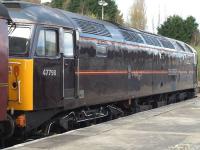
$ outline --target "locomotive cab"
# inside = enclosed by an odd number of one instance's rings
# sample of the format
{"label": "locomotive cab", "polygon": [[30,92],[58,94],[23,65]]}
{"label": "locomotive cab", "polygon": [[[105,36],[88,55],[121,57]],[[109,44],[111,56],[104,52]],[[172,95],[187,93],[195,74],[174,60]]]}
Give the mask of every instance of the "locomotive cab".
{"label": "locomotive cab", "polygon": [[63,99],[71,99],[75,98],[75,83],[73,82],[75,78],[75,59],[74,50],[75,46],[74,39],[74,34],[73,30],[66,29],[49,26],[41,25],[22,25],[17,24],[14,32],[9,35],[10,45],[10,55],[9,64],[12,71],[9,74],[9,98],[10,102],[9,105],[9,109],[20,110],[25,110],[29,111],[43,109],[47,109],[55,107],[55,102],[58,107],[62,107],[62,103],[59,104],[59,101]]}
{"label": "locomotive cab", "polygon": [[[47,120],[44,119],[38,120],[38,116],[46,118],[50,118],[57,113],[64,107],[64,103],[70,103],[70,102],[78,97],[78,88],[77,84],[78,80],[78,76],[75,75],[77,71],[78,61],[77,55],[75,51],[76,43],[76,35],[77,35],[70,22],[65,21],[61,22],[62,26],[54,25],[54,23],[62,21],[61,19],[55,19],[54,14],[48,12],[42,7],[36,7],[38,6],[27,3],[16,3],[12,6],[13,2],[4,4],[8,7],[10,13],[16,24],[15,30],[9,34],[9,57],[10,55],[9,62],[9,103],[8,107],[15,121],[17,127],[21,128],[25,128],[30,131],[32,129],[36,127]],[[40,13],[35,13],[37,20],[27,17],[30,12],[26,12],[26,5],[31,5],[34,10],[32,11]],[[24,8],[23,14],[18,12],[23,9]],[[50,22],[42,23],[45,20],[51,21]],[[56,108],[55,112],[51,111]]]}

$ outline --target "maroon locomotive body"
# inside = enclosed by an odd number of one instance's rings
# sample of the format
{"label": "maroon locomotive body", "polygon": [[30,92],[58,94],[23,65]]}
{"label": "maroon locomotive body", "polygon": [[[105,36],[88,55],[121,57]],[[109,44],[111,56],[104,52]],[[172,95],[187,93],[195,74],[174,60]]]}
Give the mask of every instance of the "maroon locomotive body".
{"label": "maroon locomotive body", "polygon": [[0,52],[0,105],[0,121],[2,121],[6,119],[6,111],[7,97],[8,93],[7,95],[8,77],[8,40],[7,21],[3,19],[0,19]]}
{"label": "maroon locomotive body", "polygon": [[8,23],[10,22],[10,18],[8,14],[8,12],[4,5],[0,3],[0,138],[3,137],[6,129],[4,127],[7,120],[7,109],[8,91],[8,44]]}

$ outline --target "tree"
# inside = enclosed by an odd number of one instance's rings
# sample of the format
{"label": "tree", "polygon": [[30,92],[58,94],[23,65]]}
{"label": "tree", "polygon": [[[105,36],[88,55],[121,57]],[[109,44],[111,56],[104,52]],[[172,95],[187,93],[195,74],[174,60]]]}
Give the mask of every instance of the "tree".
{"label": "tree", "polygon": [[145,30],[147,22],[146,13],[146,11],[145,0],[136,0],[134,4],[132,6],[130,10],[130,17],[131,15],[130,22],[130,26],[137,29]]}
{"label": "tree", "polygon": [[116,14],[116,20],[113,22],[115,22],[122,25],[124,24],[123,13],[122,15],[121,11],[118,10]]}
{"label": "tree", "polygon": [[[98,5],[98,1],[96,0],[52,0],[51,6],[54,7],[77,13],[79,13],[83,15],[85,15],[99,19],[101,19],[101,8],[102,10],[101,6]],[[125,21],[123,21],[123,16],[120,11],[119,11],[117,6],[114,0],[106,0],[106,1],[108,4],[108,6],[106,6],[104,11],[105,19],[113,22],[121,24]]]}
{"label": "tree", "polygon": [[198,30],[196,31],[195,31],[192,37],[191,44],[191,45],[195,46],[199,46],[200,44],[200,31]]}
{"label": "tree", "polygon": [[70,4],[71,0],[52,0],[51,5],[53,8],[57,8],[66,10],[67,8],[68,10],[69,2]]}
{"label": "tree", "polygon": [[181,16],[173,15],[175,16],[171,16],[160,26],[162,27],[158,27],[158,34],[172,38],[183,41],[187,43],[190,43],[194,34],[198,29],[198,25],[195,18],[191,16],[185,19],[185,20],[180,17]]}
{"label": "tree", "polygon": [[196,31],[197,33],[198,31],[197,32],[198,28],[198,23],[196,23],[196,19],[194,17],[190,16],[186,18],[185,23],[185,31],[187,36],[188,42],[191,42],[192,38]]}

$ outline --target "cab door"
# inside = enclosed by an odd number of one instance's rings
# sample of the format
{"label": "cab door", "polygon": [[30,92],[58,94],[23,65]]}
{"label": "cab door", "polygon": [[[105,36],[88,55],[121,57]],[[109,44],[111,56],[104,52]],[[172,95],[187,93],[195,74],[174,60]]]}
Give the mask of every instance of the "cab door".
{"label": "cab door", "polygon": [[64,99],[73,99],[75,96],[75,62],[74,51],[74,47],[73,32],[65,30],[64,29],[63,36],[63,81],[64,79],[63,86],[63,95]]}
{"label": "cab door", "polygon": [[62,91],[62,87],[63,79],[62,81],[63,63],[62,57],[60,54],[60,47],[59,43],[60,39],[59,34],[59,28],[49,27],[41,27],[39,26],[36,33],[35,48],[34,61],[33,59],[34,65],[34,72],[33,70],[34,78],[34,83],[33,81],[34,89],[34,100],[33,105],[34,103],[34,109],[45,109],[58,107],[62,106],[62,97],[63,99]]}

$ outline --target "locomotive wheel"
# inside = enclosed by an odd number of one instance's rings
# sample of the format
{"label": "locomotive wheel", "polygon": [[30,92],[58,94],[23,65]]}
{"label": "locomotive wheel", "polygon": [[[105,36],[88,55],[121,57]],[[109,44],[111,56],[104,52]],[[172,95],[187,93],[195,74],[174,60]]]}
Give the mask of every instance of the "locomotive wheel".
{"label": "locomotive wheel", "polygon": [[3,139],[5,140],[11,137],[12,137],[12,136],[14,133],[15,127],[15,123],[13,119],[10,115],[7,115],[7,119],[4,124],[5,129],[4,127]]}

